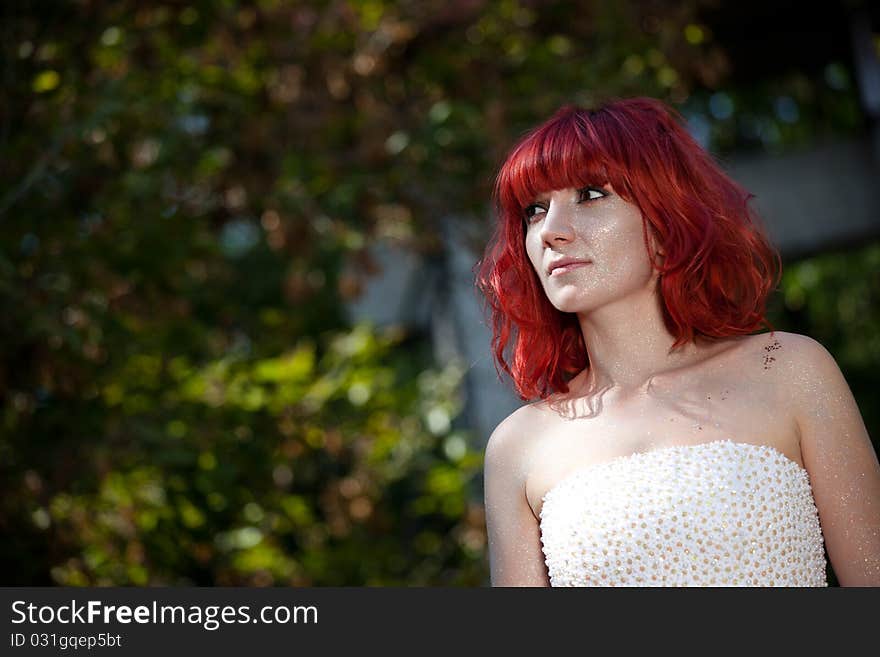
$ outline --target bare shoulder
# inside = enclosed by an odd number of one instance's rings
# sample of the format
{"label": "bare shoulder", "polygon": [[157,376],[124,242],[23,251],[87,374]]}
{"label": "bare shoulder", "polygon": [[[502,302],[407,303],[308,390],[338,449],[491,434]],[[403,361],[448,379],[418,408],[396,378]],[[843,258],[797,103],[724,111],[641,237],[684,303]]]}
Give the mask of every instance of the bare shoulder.
{"label": "bare shoulder", "polygon": [[533,433],[532,429],[538,412],[535,405],[530,403],[519,407],[498,423],[488,439],[485,450],[485,466],[488,473],[512,476],[518,476],[522,475],[527,458],[526,449],[530,443],[529,438]]}
{"label": "bare shoulder", "polygon": [[775,344],[792,349],[803,350],[807,350],[820,348],[824,349],[820,343],[812,337],[802,334],[791,332],[778,330],[752,335],[751,337],[762,343],[771,345]]}
{"label": "bare shoulder", "polygon": [[795,383],[807,376],[830,375],[832,379],[840,375],[840,370],[834,357],[820,342],[809,336],[792,332],[777,331],[755,335],[754,348],[762,354],[764,367],[769,370],[778,370],[786,383]]}
{"label": "bare shoulder", "polygon": [[823,370],[827,373],[839,370],[833,357],[821,343],[809,336],[792,332],[774,331],[749,336],[746,348],[750,351],[751,362],[760,364],[762,370],[770,375],[776,375],[780,384],[789,384],[793,382],[792,376],[797,377],[808,371],[814,372]]}
{"label": "bare shoulder", "polygon": [[768,353],[775,354],[775,360],[768,360],[767,366],[774,370],[774,380],[781,395],[793,410],[803,438],[808,434],[802,430],[821,414],[842,422],[846,419],[851,422],[860,423],[859,413],[850,388],[835,358],[823,344],[808,335],[776,331],[771,339],[767,333],[762,348],[773,347]]}
{"label": "bare shoulder", "polygon": [[489,437],[483,463],[483,478],[487,489],[504,490],[511,494],[522,495],[522,499],[526,500],[526,487],[532,467],[543,437],[547,435],[547,426],[552,420],[545,401],[529,403],[520,407],[501,421]]}

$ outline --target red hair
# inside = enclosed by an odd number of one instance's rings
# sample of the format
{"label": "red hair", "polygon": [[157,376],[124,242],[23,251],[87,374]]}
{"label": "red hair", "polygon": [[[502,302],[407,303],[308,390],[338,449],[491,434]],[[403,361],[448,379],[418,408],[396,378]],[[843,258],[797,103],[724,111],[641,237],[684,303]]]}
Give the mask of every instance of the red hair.
{"label": "red hair", "polygon": [[[614,99],[594,111],[566,104],[547,121],[526,134],[508,155],[497,176],[493,196],[497,222],[482,259],[475,266],[477,287],[483,292],[493,328],[492,346],[496,364],[510,375],[521,399],[545,398],[555,391],[568,392],[567,381],[590,364],[576,314],[559,312],[548,300],[525,251],[524,210],[538,193],[610,182],[616,193],[642,210],[646,251],[652,264],[660,273],[658,284],[665,325],[675,339],[674,348],[700,337],[716,338],[753,333],[763,325],[774,330],[766,316],[766,300],[781,280],[781,258],[764,233],[759,219],[747,205],[753,196],[730,178],[684,129],[680,114],[660,101],[649,98]],[[649,225],[665,255],[659,264],[648,246]],[[509,344],[513,354],[505,356]]]}

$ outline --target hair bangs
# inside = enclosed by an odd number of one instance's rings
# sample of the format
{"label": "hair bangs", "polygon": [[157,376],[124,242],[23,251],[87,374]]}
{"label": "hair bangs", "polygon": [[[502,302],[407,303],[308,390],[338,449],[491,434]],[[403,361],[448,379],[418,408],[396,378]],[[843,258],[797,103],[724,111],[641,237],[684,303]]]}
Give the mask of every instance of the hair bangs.
{"label": "hair bangs", "polygon": [[569,188],[579,188],[589,184],[601,185],[607,183],[614,167],[594,128],[587,117],[573,108],[562,108],[551,121],[528,135],[511,154],[499,173],[496,188],[496,198],[504,214],[522,217],[521,211],[533,201],[537,195],[554,190]]}

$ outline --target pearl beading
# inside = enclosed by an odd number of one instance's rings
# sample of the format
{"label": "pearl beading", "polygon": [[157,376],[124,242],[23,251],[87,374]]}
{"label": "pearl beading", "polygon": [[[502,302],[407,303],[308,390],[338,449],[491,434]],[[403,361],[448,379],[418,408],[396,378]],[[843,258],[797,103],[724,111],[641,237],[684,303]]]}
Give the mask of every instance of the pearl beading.
{"label": "pearl beading", "polygon": [[827,586],[824,541],[806,469],[770,446],[720,440],[692,445],[665,447],[617,458],[578,469],[558,482],[544,496],[540,515],[541,543],[552,586]]}

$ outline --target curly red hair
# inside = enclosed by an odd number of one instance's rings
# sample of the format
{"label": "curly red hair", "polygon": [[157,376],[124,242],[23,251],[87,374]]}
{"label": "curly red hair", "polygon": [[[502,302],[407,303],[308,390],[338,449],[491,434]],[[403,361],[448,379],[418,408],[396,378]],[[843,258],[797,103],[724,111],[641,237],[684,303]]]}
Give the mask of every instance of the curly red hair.
{"label": "curly red hair", "polygon": [[[526,134],[510,152],[496,177],[493,197],[497,220],[483,257],[475,266],[476,286],[483,292],[493,329],[492,348],[497,365],[510,375],[521,399],[545,398],[554,392],[568,392],[567,381],[590,364],[576,314],[559,312],[548,300],[525,251],[524,209],[538,193],[609,182],[617,193],[642,211],[645,245],[652,264],[660,273],[658,283],[666,327],[675,338],[673,349],[699,336],[712,339],[752,333],[764,326],[774,329],[766,317],[766,300],[779,283],[782,268],[780,255],[767,238],[759,218],[747,204],[753,196],[730,178],[684,128],[681,114],[658,100],[649,98],[614,99],[594,110],[566,104],[549,119]],[[664,252],[663,262],[658,262],[648,245],[649,226]]]}

